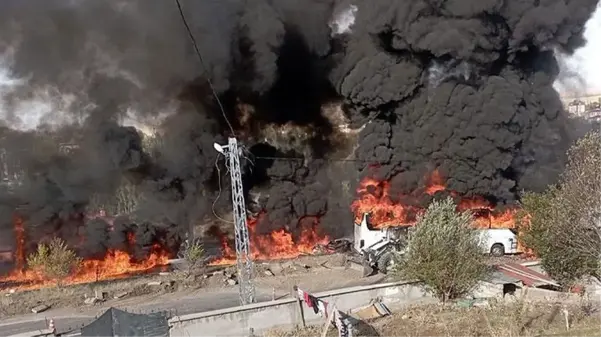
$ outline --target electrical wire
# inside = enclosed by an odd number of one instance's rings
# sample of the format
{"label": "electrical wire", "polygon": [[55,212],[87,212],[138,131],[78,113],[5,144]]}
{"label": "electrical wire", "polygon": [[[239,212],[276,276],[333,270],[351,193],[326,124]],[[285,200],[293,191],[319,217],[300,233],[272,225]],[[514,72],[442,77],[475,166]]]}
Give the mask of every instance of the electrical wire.
{"label": "electrical wire", "polygon": [[[187,21],[181,5],[180,0],[175,0],[180,16],[189,36],[192,43],[197,56],[202,66],[208,75],[208,68],[207,68],[195,38]],[[235,137],[235,133],[231,123],[228,119],[223,106],[220,100],[211,80],[210,81],[210,76],[206,75],[206,80],[218,105],[227,124],[233,136]]]}
{"label": "electrical wire", "polygon": [[[217,169],[218,175],[218,185],[219,189],[218,194],[216,198],[212,204],[212,211],[215,217],[220,220],[226,223],[235,224],[233,223],[235,222],[224,219],[217,214],[215,208],[215,206],[220,197],[222,189],[221,184],[221,173],[220,169],[218,165],[219,156],[217,156],[215,163],[215,168]],[[227,164],[225,165],[229,172],[229,168],[227,168]]]}
{"label": "electrical wire", "polygon": [[[273,160],[292,161],[304,161],[308,158],[296,157],[280,157],[260,156],[254,156],[255,159]],[[328,162],[353,162],[374,163],[374,164],[377,162],[358,159],[335,158],[331,159],[318,159],[312,158],[315,160],[320,160]]]}

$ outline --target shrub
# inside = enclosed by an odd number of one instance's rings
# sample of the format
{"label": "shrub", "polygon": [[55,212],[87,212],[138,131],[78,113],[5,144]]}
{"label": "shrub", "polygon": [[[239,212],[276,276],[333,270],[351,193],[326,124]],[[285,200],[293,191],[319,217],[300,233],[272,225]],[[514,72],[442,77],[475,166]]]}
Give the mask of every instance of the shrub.
{"label": "shrub", "polygon": [[36,252],[29,255],[27,259],[28,266],[35,271],[40,272],[43,276],[56,281],[60,284],[63,279],[78,268],[82,260],[78,257],[74,251],[69,249],[65,242],[59,238],[54,238],[49,244],[41,243],[38,246]]}
{"label": "shrub", "polygon": [[198,239],[190,240],[186,239],[182,245],[180,252],[179,257],[184,259],[187,263],[188,269],[186,274],[190,275],[194,269],[205,266],[207,260],[204,248],[202,244]]}
{"label": "shrub", "polygon": [[479,234],[471,227],[473,220],[471,213],[467,212],[460,213],[456,212],[456,206],[451,198],[441,201],[434,201],[420,217],[408,242],[407,250],[403,256],[399,258],[401,262],[396,271],[397,275],[406,279],[414,279],[422,281],[427,289],[443,302],[457,298],[468,293],[487,272],[486,259],[482,249]]}

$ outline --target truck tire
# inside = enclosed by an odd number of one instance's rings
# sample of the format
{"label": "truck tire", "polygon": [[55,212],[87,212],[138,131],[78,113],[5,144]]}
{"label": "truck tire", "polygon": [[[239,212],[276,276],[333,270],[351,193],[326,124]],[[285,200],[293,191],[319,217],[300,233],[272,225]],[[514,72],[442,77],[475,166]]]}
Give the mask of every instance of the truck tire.
{"label": "truck tire", "polygon": [[505,250],[503,245],[499,243],[496,243],[492,245],[490,252],[491,255],[496,257],[500,257],[505,255]]}
{"label": "truck tire", "polygon": [[387,274],[388,272],[389,266],[390,268],[393,261],[393,256],[392,252],[386,252],[379,257],[377,263],[378,270],[383,274]]}

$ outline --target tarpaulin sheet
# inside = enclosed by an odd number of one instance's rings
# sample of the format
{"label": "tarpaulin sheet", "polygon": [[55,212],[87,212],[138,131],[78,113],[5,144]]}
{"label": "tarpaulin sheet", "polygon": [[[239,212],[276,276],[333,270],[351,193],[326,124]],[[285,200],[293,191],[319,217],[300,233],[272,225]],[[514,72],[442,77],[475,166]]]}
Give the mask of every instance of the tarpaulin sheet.
{"label": "tarpaulin sheet", "polygon": [[155,336],[160,337],[165,336],[169,336],[169,329],[166,315],[162,313],[144,314],[133,314],[115,308],[111,308],[92,323],[82,328],[81,333],[82,336],[136,336]]}

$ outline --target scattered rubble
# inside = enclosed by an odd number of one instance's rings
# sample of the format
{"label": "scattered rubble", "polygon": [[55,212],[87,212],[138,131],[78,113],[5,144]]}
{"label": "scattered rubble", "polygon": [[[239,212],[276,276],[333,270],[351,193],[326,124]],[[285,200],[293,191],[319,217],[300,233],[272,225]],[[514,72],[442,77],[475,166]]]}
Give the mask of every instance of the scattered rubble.
{"label": "scattered rubble", "polygon": [[236,279],[228,278],[226,281],[226,282],[228,285],[233,286],[237,284],[238,283]]}
{"label": "scattered rubble", "polygon": [[150,286],[159,286],[163,283],[160,281],[150,281],[152,282],[148,282],[147,285]]}
{"label": "scattered rubble", "polygon": [[120,292],[116,294],[115,293],[114,299],[119,299],[124,297],[128,295],[128,292]]}
{"label": "scattered rubble", "polygon": [[89,305],[93,305],[101,301],[101,300],[95,297],[89,297],[84,300],[84,304]]}
{"label": "scattered rubble", "polygon": [[275,276],[273,272],[270,270],[268,269],[264,271],[264,274],[267,276]]}
{"label": "scattered rubble", "polygon": [[31,309],[32,313],[36,313],[35,314],[43,312],[49,309],[50,307],[50,306],[42,304]]}

